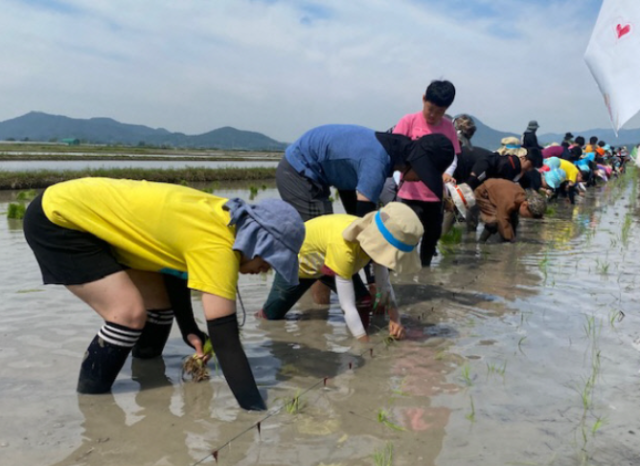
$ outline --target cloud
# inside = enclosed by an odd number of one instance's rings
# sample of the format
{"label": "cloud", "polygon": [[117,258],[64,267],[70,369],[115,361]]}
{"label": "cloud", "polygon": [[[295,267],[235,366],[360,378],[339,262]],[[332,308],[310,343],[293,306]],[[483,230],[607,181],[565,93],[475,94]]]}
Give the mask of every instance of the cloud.
{"label": "cloud", "polygon": [[394,125],[403,114],[420,110],[422,93],[431,79],[449,78],[459,90],[450,113],[469,112],[497,129],[521,132],[531,118],[539,120],[543,131],[577,131],[610,125],[599,92],[582,59],[599,6],[599,1],[450,0],[446,2],[410,0],[362,0],[340,1],[248,0],[188,1],[148,0],[42,1],[7,1],[0,22],[0,56],[6,65],[0,80],[3,104],[0,108],[0,121],[34,110],[82,118],[104,115],[122,121],[196,134],[226,125],[262,132],[279,140],[291,141],[310,128],[325,123],[354,123],[382,130]]}

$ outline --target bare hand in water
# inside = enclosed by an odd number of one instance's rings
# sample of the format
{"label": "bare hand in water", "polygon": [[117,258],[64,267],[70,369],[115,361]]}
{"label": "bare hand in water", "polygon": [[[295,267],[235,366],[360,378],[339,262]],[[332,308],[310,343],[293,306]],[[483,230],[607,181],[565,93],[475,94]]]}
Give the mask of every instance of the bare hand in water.
{"label": "bare hand in water", "polygon": [[401,324],[391,321],[389,323],[389,334],[394,338],[399,340],[404,338],[406,334],[405,329]]}

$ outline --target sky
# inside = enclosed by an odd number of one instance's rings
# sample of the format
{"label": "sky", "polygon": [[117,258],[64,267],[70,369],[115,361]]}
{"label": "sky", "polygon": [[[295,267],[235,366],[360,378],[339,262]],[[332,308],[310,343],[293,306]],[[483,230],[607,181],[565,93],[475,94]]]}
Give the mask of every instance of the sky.
{"label": "sky", "polygon": [[[434,78],[453,81],[458,93],[449,114],[469,113],[495,129],[521,133],[532,118],[540,122],[539,134],[611,127],[601,94],[583,58],[602,0],[314,0],[0,0],[0,64],[0,122],[35,110],[75,118],[109,117],[119,121],[194,135],[225,126],[260,132],[280,141],[290,142],[315,126],[335,123],[356,124],[383,131],[394,125],[404,114],[420,111],[425,88]],[[625,128],[640,127],[637,115]]]}

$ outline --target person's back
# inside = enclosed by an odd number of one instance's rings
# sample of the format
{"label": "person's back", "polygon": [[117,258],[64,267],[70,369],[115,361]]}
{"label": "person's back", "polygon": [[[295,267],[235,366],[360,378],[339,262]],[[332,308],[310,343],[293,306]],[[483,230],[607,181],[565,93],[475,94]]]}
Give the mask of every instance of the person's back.
{"label": "person's back", "polygon": [[365,189],[362,193],[373,201],[377,200],[385,178],[389,175],[394,162],[377,139],[374,130],[356,125],[324,125],[309,131],[288,147],[285,152],[285,156],[290,164],[300,173],[314,180],[340,189],[351,190],[361,187]]}
{"label": "person's back", "polygon": [[512,155],[500,155],[494,152],[483,151],[476,160],[471,173],[466,182],[473,189],[475,189],[487,180],[492,179],[503,179],[513,181],[520,175],[522,168],[519,157]]}
{"label": "person's back", "polygon": [[470,147],[462,145],[461,152],[458,156],[458,161],[456,169],[454,173],[454,178],[460,182],[464,182],[469,179],[474,166],[477,161],[487,157],[492,156],[493,152],[481,147],[476,146]]}

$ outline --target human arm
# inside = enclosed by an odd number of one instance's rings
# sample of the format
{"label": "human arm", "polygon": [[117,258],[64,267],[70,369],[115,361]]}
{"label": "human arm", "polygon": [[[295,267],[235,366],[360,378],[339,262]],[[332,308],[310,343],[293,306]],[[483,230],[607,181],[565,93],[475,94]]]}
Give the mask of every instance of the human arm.
{"label": "human arm", "polygon": [[209,335],[215,355],[225,378],[238,403],[243,409],[252,410],[266,410],[266,405],[259,392],[246,355],[240,341],[238,324],[236,314],[236,305],[234,301],[208,293],[203,293],[202,299]]}
{"label": "human arm", "polygon": [[446,169],[443,175],[443,180],[445,183],[448,182],[453,182],[457,181],[453,178],[453,175],[457,167],[458,158],[457,153],[454,157],[453,161],[450,166]]}
{"label": "human arm", "polygon": [[345,319],[347,326],[354,337],[361,341],[368,341],[368,337],[365,330],[356,306],[356,302],[355,291],[352,279],[346,279],[337,275],[335,276],[336,284],[336,290],[341,308],[345,314]]}
{"label": "human arm", "polygon": [[211,356],[204,354],[203,349],[205,343],[208,337],[204,332],[200,330],[195,320],[191,300],[191,292],[187,285],[187,281],[181,278],[170,275],[163,275],[164,282],[166,291],[184,342],[188,345],[195,349],[198,357],[202,358],[206,361]]}
{"label": "human arm", "polygon": [[377,263],[374,266],[374,270],[376,282],[376,287],[380,296],[379,299],[378,305],[386,306],[387,311],[390,317],[389,328],[390,335],[401,340],[405,335],[405,330],[401,323],[400,315],[397,308],[397,304],[394,292],[390,282],[389,272],[387,268]]}

